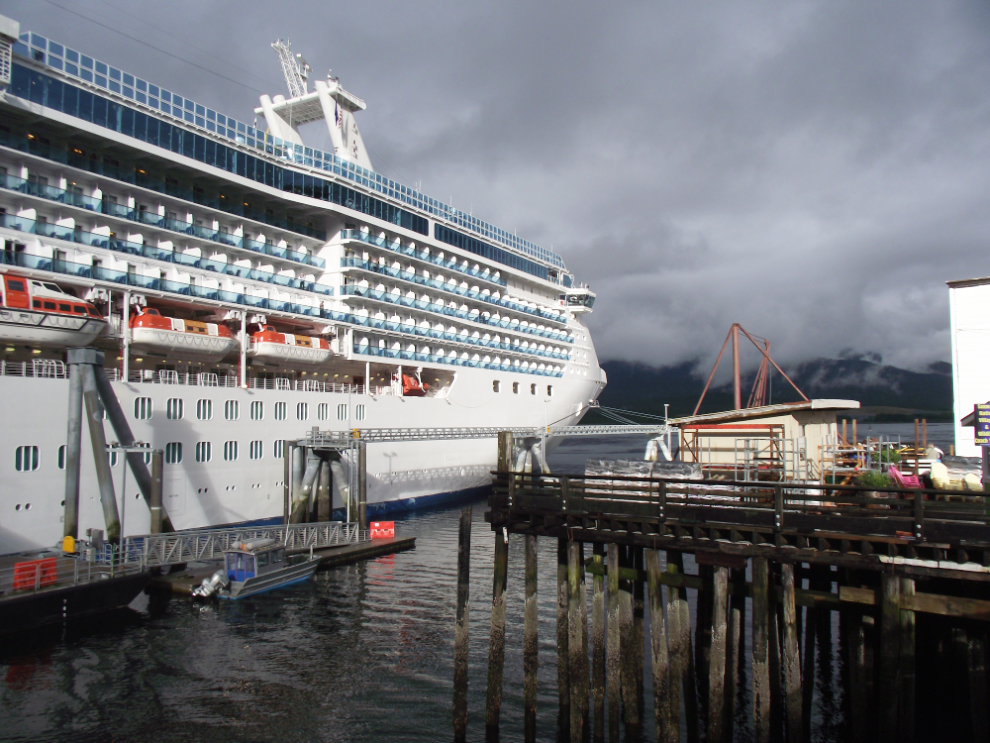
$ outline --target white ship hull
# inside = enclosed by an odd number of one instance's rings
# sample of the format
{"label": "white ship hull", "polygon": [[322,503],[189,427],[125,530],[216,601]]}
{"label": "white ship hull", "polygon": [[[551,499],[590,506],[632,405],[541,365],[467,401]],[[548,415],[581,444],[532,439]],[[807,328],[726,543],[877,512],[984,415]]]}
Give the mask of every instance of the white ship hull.
{"label": "white ship hull", "polygon": [[[164,465],[164,506],[176,530],[283,519],[283,460],[274,456],[276,441],[302,438],[313,425],[327,431],[366,428],[542,426],[546,420],[569,424],[579,420],[579,409],[598,394],[598,385],[585,379],[555,379],[553,398],[511,393],[511,383],[516,376],[528,383],[530,376],[462,369],[445,397],[404,397],[334,392],[312,392],[113,382],[113,386],[136,439],[163,449],[170,442],[182,443],[182,462]],[[61,540],[65,473],[59,466],[59,447],[65,444],[68,380],[0,376],[0,417],[20,422],[4,435],[5,456],[13,463],[15,446],[39,446],[39,468],[20,473],[10,466],[0,467],[0,554],[52,545]],[[489,485],[497,454],[496,439],[463,440],[369,444],[367,452],[369,514],[373,516],[425,506]],[[129,470],[125,476],[122,456],[112,469],[125,535],[144,534],[150,530],[149,510]],[[83,441],[79,530],[104,527],[95,470],[88,442]],[[195,420],[196,402],[207,396],[213,401],[214,420]],[[135,399],[151,397],[152,415],[147,421],[134,419]],[[182,398],[185,414],[183,421],[165,418],[168,399]],[[195,462],[196,443],[210,442],[212,454],[210,462]],[[239,421],[223,420],[224,402],[238,401]],[[224,461],[224,443],[237,441],[237,460]],[[250,420],[251,402],[264,403],[264,419]],[[286,420],[274,420],[275,403],[286,403]],[[251,441],[261,441],[261,459],[250,459]],[[493,393],[492,376],[500,376],[503,392]],[[342,508],[342,501],[335,488],[332,506]],[[307,420],[297,420],[297,412],[306,412]],[[107,421],[107,440],[115,436]],[[333,420],[318,420],[324,410]]]}

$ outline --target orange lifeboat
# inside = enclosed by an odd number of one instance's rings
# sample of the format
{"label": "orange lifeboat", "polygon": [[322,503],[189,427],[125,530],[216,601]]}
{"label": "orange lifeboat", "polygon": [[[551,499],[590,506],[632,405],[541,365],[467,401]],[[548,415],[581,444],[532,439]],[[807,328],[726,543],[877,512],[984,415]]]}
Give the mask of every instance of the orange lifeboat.
{"label": "orange lifeboat", "polygon": [[0,340],[33,345],[63,347],[88,345],[106,330],[107,322],[93,305],[65,292],[55,283],[40,281],[13,274],[4,274],[0,279]]}
{"label": "orange lifeboat", "polygon": [[251,343],[247,355],[258,360],[283,364],[302,365],[318,365],[327,361],[333,353],[325,339],[277,332],[273,326],[264,326],[261,331],[252,334]]}
{"label": "orange lifeboat", "polygon": [[131,349],[150,352],[175,353],[208,361],[218,361],[237,348],[238,342],[230,330],[222,324],[200,322],[162,316],[157,309],[147,308],[132,316],[129,322],[129,331],[131,335]]}
{"label": "orange lifeboat", "polygon": [[426,396],[427,392],[430,388],[428,384],[422,383],[417,376],[414,376],[403,373],[402,380],[403,396]]}

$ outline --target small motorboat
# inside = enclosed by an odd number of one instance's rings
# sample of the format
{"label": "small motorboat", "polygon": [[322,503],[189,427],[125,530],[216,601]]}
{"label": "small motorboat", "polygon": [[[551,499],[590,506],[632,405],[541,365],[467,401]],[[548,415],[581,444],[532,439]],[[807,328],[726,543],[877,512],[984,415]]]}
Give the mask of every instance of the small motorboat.
{"label": "small motorboat", "polygon": [[286,556],[285,547],[281,542],[270,538],[257,538],[232,544],[224,553],[225,566],[211,577],[204,579],[202,585],[193,590],[192,595],[198,598],[204,598],[215,595],[223,599],[238,599],[305,581],[312,577],[319,565],[321,559],[310,554]]}

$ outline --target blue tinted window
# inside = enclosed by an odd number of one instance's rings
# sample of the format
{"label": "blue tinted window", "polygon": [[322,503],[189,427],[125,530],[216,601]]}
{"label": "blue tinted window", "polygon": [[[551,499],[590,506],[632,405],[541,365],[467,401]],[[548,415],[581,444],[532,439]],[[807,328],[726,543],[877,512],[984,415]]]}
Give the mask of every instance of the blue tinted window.
{"label": "blue tinted window", "polygon": [[92,71],[85,69],[80,70],[80,75],[85,81],[93,82],[94,77]]}
{"label": "blue tinted window", "polygon": [[66,49],[64,55],[66,60],[77,63],[79,62],[79,56],[77,52],[71,49]]}
{"label": "blue tinted window", "polygon": [[97,61],[95,64],[95,71],[99,74],[106,75],[108,71],[107,65],[101,62]]}
{"label": "blue tinted window", "polygon": [[31,37],[31,44],[38,47],[43,49],[47,48],[47,40],[44,38],[32,32]]}
{"label": "blue tinted window", "polygon": [[85,68],[92,69],[94,68],[94,60],[87,56],[83,55],[81,58],[81,66]]}
{"label": "blue tinted window", "polygon": [[[141,92],[137,92],[136,94],[136,98],[139,102],[143,103],[147,103],[147,98],[145,94]],[[157,106],[157,101],[156,104]]]}
{"label": "blue tinted window", "polygon": [[53,67],[58,69],[62,69],[63,65],[62,60],[54,57],[49,57],[48,64]]}
{"label": "blue tinted window", "polygon": [[121,70],[114,68],[110,67],[109,70],[109,78],[113,80],[120,81],[122,76]]}
{"label": "blue tinted window", "polygon": [[109,83],[109,89],[114,92],[119,93],[121,92],[121,85],[117,82],[111,80]]}
{"label": "blue tinted window", "polygon": [[156,86],[149,86],[149,94],[155,95],[159,97],[164,101],[171,101],[171,96],[170,92],[164,89],[159,90]]}
{"label": "blue tinted window", "polygon": [[122,80],[124,84],[130,86],[134,86],[134,77],[128,73],[124,73],[123,76],[123,80]]}
{"label": "blue tinted window", "polygon": [[77,66],[66,61],[65,67],[65,71],[73,75],[78,75],[79,73]]}
{"label": "blue tinted window", "polygon": [[133,99],[134,97],[134,91],[133,89],[128,87],[124,87],[123,90],[123,95],[129,98]]}
{"label": "blue tinted window", "polygon": [[136,86],[137,90],[144,92],[148,91],[148,85],[145,80],[137,79]]}
{"label": "blue tinted window", "polygon": [[218,123],[222,126],[226,126],[226,117],[225,117],[221,114],[216,114],[216,119]]}
{"label": "blue tinted window", "polygon": [[100,75],[95,75],[95,83],[102,87],[107,87],[107,78]]}
{"label": "blue tinted window", "polygon": [[61,45],[53,41],[48,43],[48,51],[51,53],[56,54],[60,56],[64,56],[64,49]]}
{"label": "blue tinted window", "polygon": [[[216,121],[216,112],[207,108],[206,113],[206,118],[209,120]],[[202,114],[202,106],[197,106],[197,113]]]}

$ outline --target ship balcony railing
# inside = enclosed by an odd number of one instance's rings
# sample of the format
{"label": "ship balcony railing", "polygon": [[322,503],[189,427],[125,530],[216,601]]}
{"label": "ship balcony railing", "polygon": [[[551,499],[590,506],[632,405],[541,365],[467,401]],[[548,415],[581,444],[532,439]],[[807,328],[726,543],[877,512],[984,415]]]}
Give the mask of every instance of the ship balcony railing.
{"label": "ship balcony railing", "polygon": [[341,267],[346,268],[354,268],[420,285],[490,304],[565,325],[567,320],[545,311],[524,306],[503,297],[496,298],[489,294],[461,286],[454,282],[442,282],[436,279],[424,277],[414,273],[351,256],[341,258]]}
{"label": "ship balcony railing", "polygon": [[510,330],[514,332],[525,333],[564,342],[574,343],[573,337],[550,329],[541,329],[532,325],[524,326],[507,318],[486,317],[478,312],[472,313],[438,304],[410,298],[404,296],[353,284],[344,284],[340,291],[341,296],[356,296],[380,301],[401,306],[410,307],[448,316]]}
{"label": "ship balcony railing", "polygon": [[[227,388],[242,388],[239,376],[214,373],[192,372],[181,372],[174,370],[131,369],[128,375],[128,383]],[[361,385],[324,381],[316,379],[293,379],[289,377],[257,377],[249,376],[246,381],[246,388],[260,390],[326,393],[365,394],[365,386]],[[106,369],[109,380],[116,382],[122,381],[123,375],[118,368]],[[391,394],[386,392],[379,394]]]}
{"label": "ship balcony railing", "polygon": [[475,368],[480,368],[488,370],[513,372],[558,378],[563,376],[563,371],[546,368],[542,369],[532,366],[524,366],[525,362],[518,364],[510,364],[487,362],[481,360],[450,355],[430,354],[399,349],[378,347],[373,346],[368,343],[355,343],[353,347],[355,354],[399,360]]}
{"label": "ship balcony railing", "polygon": [[52,161],[177,198],[296,233],[320,241],[326,242],[326,231],[234,203],[232,199],[208,197],[203,193],[181,187],[175,184],[135,170],[113,165],[79,154],[8,132],[0,132],[0,145]]}
{"label": "ship balcony railing", "polygon": [[0,226],[6,227],[41,236],[59,239],[131,255],[137,255],[157,260],[278,285],[329,296],[334,296],[334,288],[327,285],[249,268],[230,263],[203,258],[176,251],[171,251],[83,230],[6,214],[0,214]]}
{"label": "ship balcony railing", "polygon": [[20,361],[0,360],[0,376],[9,376],[56,379],[68,379],[67,367],[63,361],[51,359],[32,359],[28,361]]}
{"label": "ship balcony railing", "polygon": [[358,230],[346,229],[339,232],[342,240],[356,240],[385,249],[441,267],[447,270],[455,271],[503,287],[507,286],[507,282],[499,275],[493,274],[486,270],[477,270],[470,267],[466,268],[454,258],[442,259],[435,255],[424,250],[417,250],[410,246],[403,246],[399,240],[390,241],[380,237],[374,237],[369,234]]}
{"label": "ship balcony railing", "polygon": [[465,333],[453,333],[407,323],[402,323],[357,315],[349,315],[347,322],[369,328],[394,333],[400,333],[411,336],[426,338],[486,348],[495,351],[502,351],[565,360],[569,360],[570,354],[554,352],[536,347],[477,337]]}
{"label": "ship balcony railing", "polygon": [[325,270],[326,260],[287,248],[244,238],[219,230],[181,221],[144,210],[136,209],[105,199],[101,200],[8,175],[0,174],[0,187],[112,216],[209,241],[319,268]]}
{"label": "ship balcony railing", "polygon": [[150,290],[165,292],[268,310],[320,318],[329,316],[329,312],[318,307],[255,296],[249,294],[190,283],[145,276],[139,274],[115,270],[96,265],[80,264],[65,260],[57,260],[23,252],[1,251],[0,264],[18,266],[23,268],[53,272],[86,279],[103,281]]}

